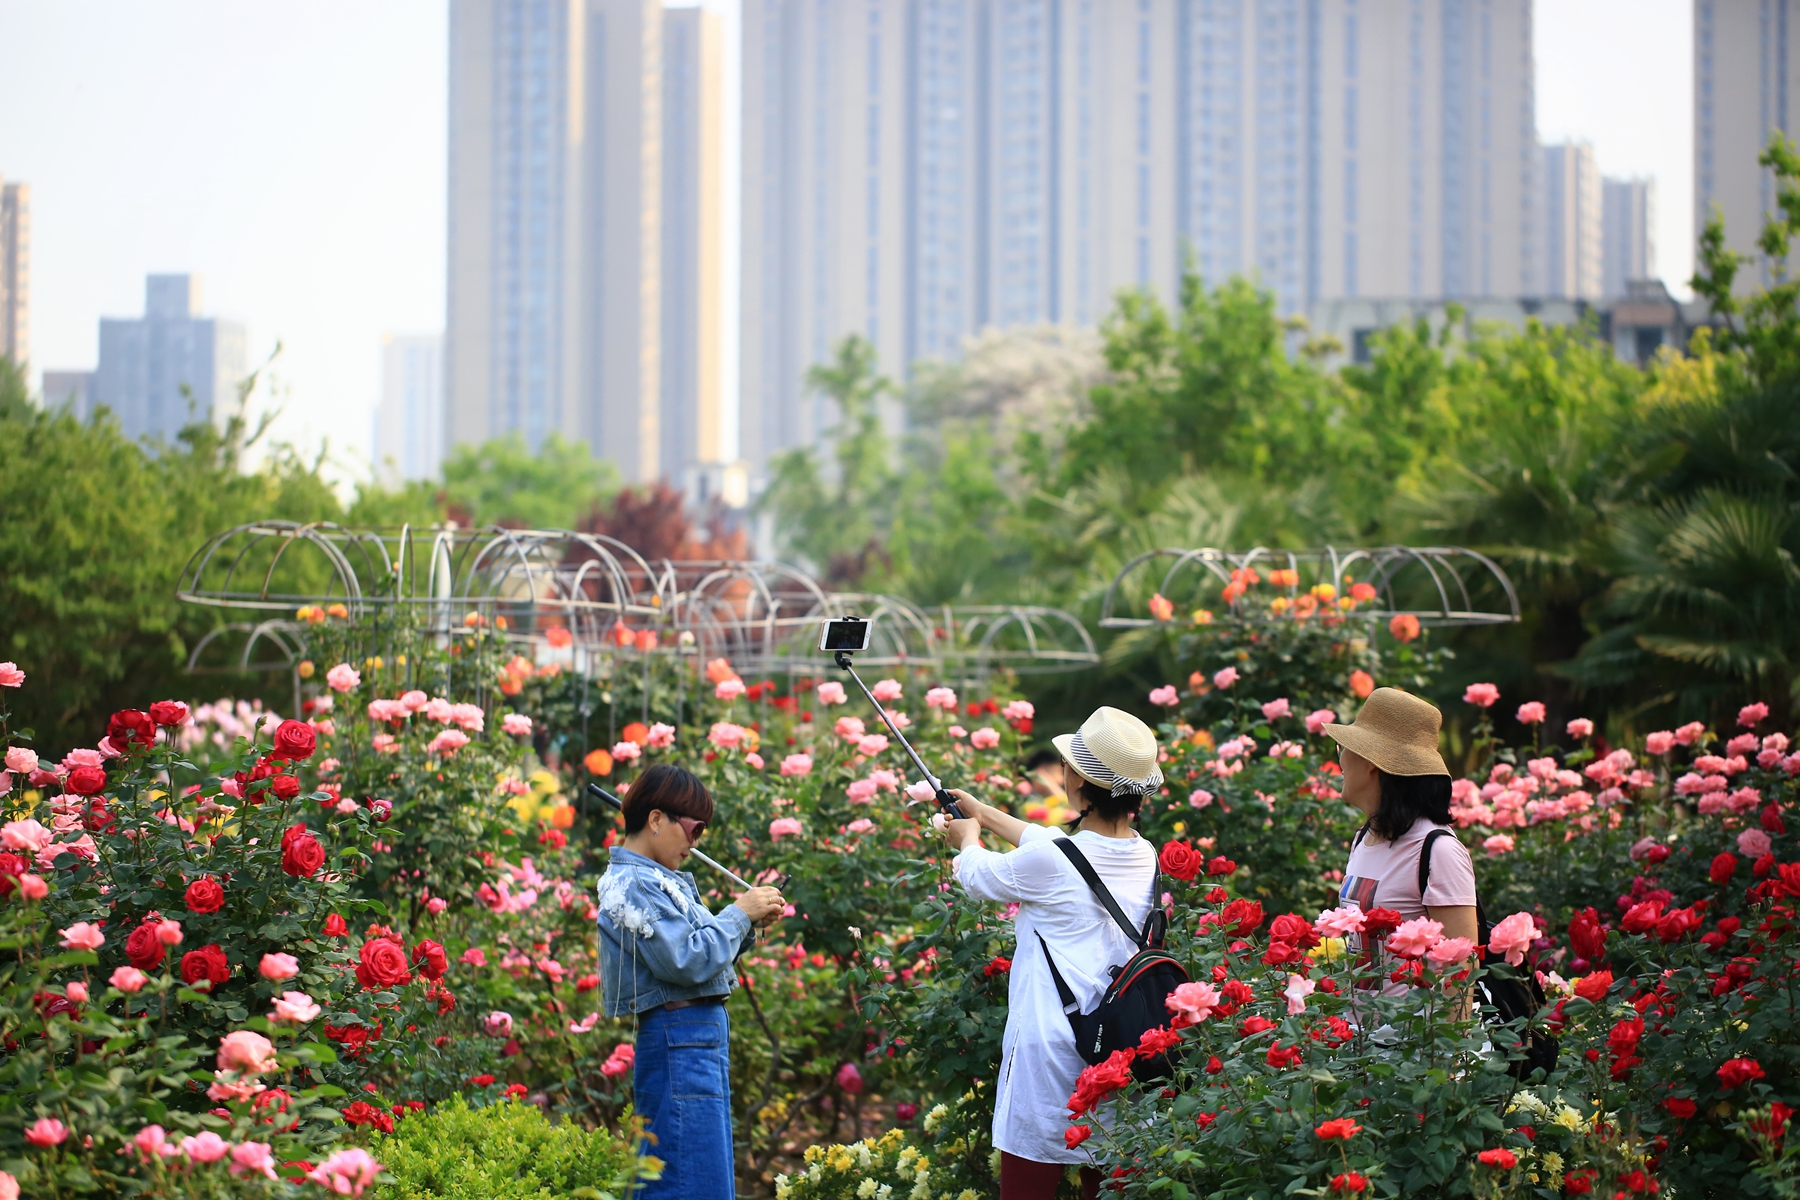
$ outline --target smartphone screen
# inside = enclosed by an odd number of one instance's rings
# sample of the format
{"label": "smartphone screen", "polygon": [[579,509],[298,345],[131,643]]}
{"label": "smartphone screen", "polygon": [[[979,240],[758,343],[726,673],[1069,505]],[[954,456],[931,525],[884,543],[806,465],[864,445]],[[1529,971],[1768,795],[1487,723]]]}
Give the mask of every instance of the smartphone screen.
{"label": "smartphone screen", "polygon": [[827,652],[844,651],[856,652],[866,650],[869,643],[871,622],[860,618],[827,619],[822,629],[820,649]]}

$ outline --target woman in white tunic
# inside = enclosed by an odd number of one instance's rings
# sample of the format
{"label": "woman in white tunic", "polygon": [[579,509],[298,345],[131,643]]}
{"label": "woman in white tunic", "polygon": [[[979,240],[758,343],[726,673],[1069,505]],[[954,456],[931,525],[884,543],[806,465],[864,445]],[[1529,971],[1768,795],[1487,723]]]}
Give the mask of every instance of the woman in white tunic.
{"label": "woman in white tunic", "polygon": [[[1087,1151],[1066,1145],[1067,1103],[1083,1066],[1045,955],[1050,953],[1083,1012],[1093,1011],[1110,982],[1109,968],[1127,962],[1135,948],[1054,841],[1066,836],[1062,830],[1029,824],[958,791],[953,793],[967,817],[944,826],[956,854],[955,874],[967,893],[980,899],[1019,904],[1015,922],[1017,944],[1010,973],[1008,1017],[997,1083],[993,1141],[1002,1154],[1000,1200],[1052,1200],[1067,1165],[1082,1164],[1082,1192],[1090,1200],[1097,1194],[1099,1176]],[[1142,927],[1150,911],[1157,868],[1155,849],[1132,828],[1143,797],[1162,787],[1155,735],[1142,721],[1117,709],[1102,706],[1075,733],[1053,739],[1063,759],[1065,790],[1078,817],[1072,839],[1137,928]],[[1019,848],[1009,852],[992,852],[979,844],[984,828]]]}

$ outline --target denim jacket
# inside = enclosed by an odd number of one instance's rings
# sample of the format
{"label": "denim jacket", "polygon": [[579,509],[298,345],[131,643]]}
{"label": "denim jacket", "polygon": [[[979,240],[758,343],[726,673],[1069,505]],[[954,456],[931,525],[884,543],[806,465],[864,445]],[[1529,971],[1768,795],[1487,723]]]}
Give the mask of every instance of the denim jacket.
{"label": "denim jacket", "polygon": [[734,960],[752,925],[743,910],[732,904],[715,917],[702,903],[692,873],[674,871],[617,844],[610,849],[611,863],[597,885],[601,977],[604,1009],[607,1017],[630,1016],[672,1001],[729,994],[737,984]]}

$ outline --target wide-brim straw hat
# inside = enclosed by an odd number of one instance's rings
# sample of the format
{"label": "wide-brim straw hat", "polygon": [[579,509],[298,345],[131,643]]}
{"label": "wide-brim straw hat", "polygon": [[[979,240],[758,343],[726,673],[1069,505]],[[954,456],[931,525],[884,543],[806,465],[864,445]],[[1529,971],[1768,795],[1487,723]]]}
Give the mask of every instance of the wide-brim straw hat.
{"label": "wide-brim straw hat", "polygon": [[1400,776],[1450,775],[1438,747],[1442,719],[1440,711],[1427,701],[1389,686],[1373,691],[1351,724],[1327,723],[1323,731],[1343,746],[1362,756],[1385,773]]}
{"label": "wide-brim straw hat", "polygon": [[1129,794],[1143,796],[1160,789],[1164,781],[1158,762],[1159,749],[1155,733],[1140,719],[1119,709],[1103,706],[1094,711],[1076,733],[1059,735],[1052,739],[1053,745],[1066,762],[1086,781],[1107,789],[1114,796]]}

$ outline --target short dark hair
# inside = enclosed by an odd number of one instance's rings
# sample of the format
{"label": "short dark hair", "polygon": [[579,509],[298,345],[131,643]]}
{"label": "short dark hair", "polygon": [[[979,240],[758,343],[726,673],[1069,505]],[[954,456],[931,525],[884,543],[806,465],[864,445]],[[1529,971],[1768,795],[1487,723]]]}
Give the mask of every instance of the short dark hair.
{"label": "short dark hair", "polygon": [[1383,840],[1394,841],[1405,835],[1421,817],[1439,825],[1448,824],[1451,819],[1452,778],[1448,775],[1429,775],[1407,776],[1392,774],[1378,769],[1380,800],[1377,810],[1368,820],[1369,829]]}
{"label": "short dark hair", "polygon": [[670,764],[658,764],[648,769],[630,788],[623,802],[626,835],[635,834],[646,826],[651,812],[659,810],[670,816],[682,816],[705,822],[712,821],[716,805],[700,778],[684,768]]}
{"label": "short dark hair", "polygon": [[[1074,831],[1088,810],[1101,819],[1115,822],[1125,817],[1138,815],[1144,797],[1134,793],[1126,793],[1116,796],[1107,788],[1089,781],[1076,773],[1080,782],[1075,794],[1068,798],[1073,810],[1068,828]],[[1085,807],[1077,807],[1077,800],[1084,802]]]}

